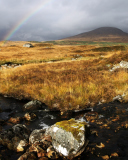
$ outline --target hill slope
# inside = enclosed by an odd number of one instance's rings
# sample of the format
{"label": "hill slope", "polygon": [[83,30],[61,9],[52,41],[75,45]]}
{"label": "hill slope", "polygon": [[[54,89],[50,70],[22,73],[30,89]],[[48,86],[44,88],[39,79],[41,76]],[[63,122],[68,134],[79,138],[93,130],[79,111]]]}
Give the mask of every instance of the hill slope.
{"label": "hill slope", "polygon": [[124,32],[121,30],[117,28],[111,27],[103,27],[96,29],[92,31],[86,32],[70,37],[63,39],[64,40],[83,41],[96,41],[101,42],[99,41],[119,42],[128,42],[128,33]]}

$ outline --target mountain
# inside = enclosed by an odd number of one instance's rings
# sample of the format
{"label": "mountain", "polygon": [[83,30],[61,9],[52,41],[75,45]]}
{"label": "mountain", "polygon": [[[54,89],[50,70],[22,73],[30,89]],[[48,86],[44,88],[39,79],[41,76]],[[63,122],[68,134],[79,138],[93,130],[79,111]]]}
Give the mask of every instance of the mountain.
{"label": "mountain", "polygon": [[79,41],[95,41],[99,42],[103,41],[108,42],[126,42],[127,44],[128,40],[128,33],[124,32],[121,30],[117,28],[111,27],[102,27],[91,31],[82,33],[74,36],[62,39],[63,40]]}

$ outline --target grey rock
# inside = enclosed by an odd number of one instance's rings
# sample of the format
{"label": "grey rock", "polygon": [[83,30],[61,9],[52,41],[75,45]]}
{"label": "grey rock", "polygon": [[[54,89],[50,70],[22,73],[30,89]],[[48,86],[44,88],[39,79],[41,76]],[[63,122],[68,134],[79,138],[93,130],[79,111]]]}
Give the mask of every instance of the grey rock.
{"label": "grey rock", "polygon": [[45,134],[48,135],[50,135],[52,138],[52,144],[54,148],[59,155],[62,156],[69,158],[73,158],[77,156],[83,152],[85,148],[88,143],[89,127],[87,123],[86,122],[82,122],[79,120],[69,119],[71,120],[69,120],[58,122],[52,126],[48,129],[47,129]]}
{"label": "grey rock", "polygon": [[29,48],[34,46],[30,43],[27,43],[22,46],[24,47],[28,47]]}
{"label": "grey rock", "polygon": [[43,109],[44,106],[43,106],[42,102],[41,102],[37,100],[32,100],[34,101],[31,101],[25,104],[22,109],[24,110],[22,111],[30,111],[34,110]]}
{"label": "grey rock", "polygon": [[128,69],[128,62],[124,61],[122,61],[118,64],[114,65],[112,69],[110,69],[111,72],[116,70],[117,69]]}
{"label": "grey rock", "polygon": [[117,95],[117,96],[113,98],[113,102],[116,101],[122,102],[125,96],[125,94],[121,95]]}
{"label": "grey rock", "polygon": [[34,129],[30,135],[29,140],[29,144],[34,144],[38,142],[44,138],[44,134],[46,130],[44,129],[35,129],[35,131]]}

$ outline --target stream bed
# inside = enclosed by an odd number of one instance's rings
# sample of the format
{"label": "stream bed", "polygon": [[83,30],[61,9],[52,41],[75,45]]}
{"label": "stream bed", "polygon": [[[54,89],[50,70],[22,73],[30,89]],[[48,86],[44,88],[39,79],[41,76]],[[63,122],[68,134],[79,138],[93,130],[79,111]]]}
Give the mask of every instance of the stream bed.
{"label": "stream bed", "polygon": [[[33,121],[27,122],[29,121],[23,120],[19,123],[25,124],[30,130],[46,128],[50,126],[59,121],[61,121],[65,119],[69,119],[73,118],[78,119],[86,119],[90,125],[91,134],[89,139],[89,143],[85,150],[80,156],[75,158],[75,159],[84,160],[84,159],[89,160],[98,160],[102,159],[106,160],[110,159],[123,160],[127,160],[128,158],[128,103],[112,102],[111,103],[98,105],[93,107],[93,110],[90,109],[81,111],[82,112],[72,112],[69,114],[65,116],[61,116],[59,111],[55,111],[41,110],[37,110],[34,112],[37,116],[37,118]],[[28,102],[29,101],[22,101],[11,98],[0,96],[0,133],[10,128],[14,125],[16,125],[8,121],[12,117],[22,117],[26,114],[22,110],[22,106]],[[7,148],[1,145],[0,146],[0,160],[16,160],[24,153],[16,153],[7,149]]]}

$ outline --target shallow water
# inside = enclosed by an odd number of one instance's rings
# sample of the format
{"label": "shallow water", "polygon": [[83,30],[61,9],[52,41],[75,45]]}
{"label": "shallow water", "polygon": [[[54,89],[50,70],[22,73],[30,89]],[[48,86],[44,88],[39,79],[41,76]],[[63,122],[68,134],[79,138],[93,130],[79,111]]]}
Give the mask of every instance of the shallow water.
{"label": "shallow water", "polygon": [[[22,106],[29,101],[22,101],[11,98],[0,96],[0,107],[2,110],[2,112],[0,114],[0,119],[5,120],[3,121],[7,121],[9,118],[14,117],[22,117],[27,113],[22,111]],[[25,124],[28,128],[32,129],[30,130],[37,129],[46,128],[52,125],[58,121],[62,120],[62,118],[60,116],[59,112],[50,111],[42,110],[35,110],[37,111],[33,111],[37,116],[37,118],[33,121],[28,122],[26,121],[22,121],[22,124]],[[3,129],[6,129],[11,127],[13,127],[7,124],[5,125],[3,125]]]}
{"label": "shallow water", "polygon": [[[48,111],[38,110],[34,112],[37,116],[38,118],[31,122],[23,121],[21,123],[26,125],[28,128],[32,130],[37,129],[46,128],[50,126],[59,121],[66,119],[74,118],[83,120],[83,115],[87,119],[90,125],[91,133],[89,140],[91,140],[90,141],[86,149],[81,155],[81,156],[75,158],[75,159],[84,160],[84,159],[89,160],[99,160],[103,158],[101,157],[107,155],[110,159],[123,160],[124,160],[128,159],[128,103],[122,104],[124,103],[115,102],[114,103],[102,104],[103,105],[94,106],[93,111],[87,110],[89,111],[76,112],[69,114],[69,116],[65,118],[66,117],[61,117],[59,112]],[[14,124],[8,123],[8,119],[11,117],[16,117],[18,116],[23,117],[25,113],[25,112],[22,111],[22,106],[29,101],[21,101],[11,98],[0,96],[0,109],[1,107],[2,111],[0,114],[0,125],[1,123],[0,132],[4,130],[11,128]],[[5,147],[1,145],[0,148],[0,158],[3,160],[17,160],[18,158],[22,153],[18,154],[12,151],[10,151]],[[96,146],[101,146],[99,145],[103,142],[104,146],[103,148],[99,148]],[[117,157],[112,156],[113,153],[117,153]],[[2,155],[3,159],[1,157]]]}

